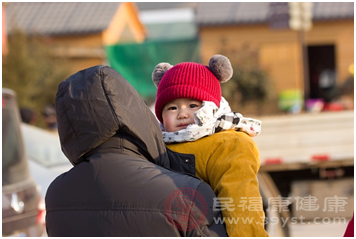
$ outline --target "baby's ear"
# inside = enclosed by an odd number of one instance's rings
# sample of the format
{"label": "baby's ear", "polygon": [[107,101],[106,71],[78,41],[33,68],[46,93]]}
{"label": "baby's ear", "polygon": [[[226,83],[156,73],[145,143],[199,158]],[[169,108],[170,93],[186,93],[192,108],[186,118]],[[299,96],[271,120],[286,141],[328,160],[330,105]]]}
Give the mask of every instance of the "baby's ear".
{"label": "baby's ear", "polygon": [[210,71],[214,74],[221,83],[224,83],[231,79],[231,78],[233,74],[233,69],[230,62],[228,58],[222,55],[214,55],[209,61],[209,67]]}
{"label": "baby's ear", "polygon": [[160,63],[157,65],[152,73],[152,80],[157,88],[162,78],[166,71],[173,67],[173,66],[168,63],[163,63],[165,62],[161,63]]}

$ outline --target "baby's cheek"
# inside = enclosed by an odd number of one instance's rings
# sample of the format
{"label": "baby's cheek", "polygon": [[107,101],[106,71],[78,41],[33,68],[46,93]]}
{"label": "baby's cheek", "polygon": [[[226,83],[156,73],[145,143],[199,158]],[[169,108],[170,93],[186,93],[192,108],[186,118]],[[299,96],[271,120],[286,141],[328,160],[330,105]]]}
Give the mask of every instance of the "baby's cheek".
{"label": "baby's cheek", "polygon": [[167,119],[163,121],[163,125],[165,130],[167,131],[171,129],[172,125],[172,120],[168,119]]}

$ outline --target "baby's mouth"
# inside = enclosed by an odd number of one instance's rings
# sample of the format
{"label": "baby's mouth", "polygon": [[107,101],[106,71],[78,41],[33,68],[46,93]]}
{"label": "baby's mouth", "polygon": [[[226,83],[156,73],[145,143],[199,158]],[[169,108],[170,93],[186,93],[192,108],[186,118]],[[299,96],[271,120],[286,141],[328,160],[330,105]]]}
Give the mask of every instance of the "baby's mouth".
{"label": "baby's mouth", "polygon": [[190,124],[179,124],[178,127],[186,127]]}

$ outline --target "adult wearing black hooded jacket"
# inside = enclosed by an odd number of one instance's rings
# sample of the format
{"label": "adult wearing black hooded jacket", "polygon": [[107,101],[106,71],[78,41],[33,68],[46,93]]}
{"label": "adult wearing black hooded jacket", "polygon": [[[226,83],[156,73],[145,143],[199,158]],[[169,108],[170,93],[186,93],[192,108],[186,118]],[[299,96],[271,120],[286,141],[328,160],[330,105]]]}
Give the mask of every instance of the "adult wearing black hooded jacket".
{"label": "adult wearing black hooded jacket", "polygon": [[[194,156],[178,154],[168,150],[164,144],[158,122],[134,88],[115,70],[106,66],[95,66],[76,73],[60,83],[56,97],[56,110],[59,135],[63,151],[74,166],[71,170],[59,176],[51,183],[46,195],[46,227],[49,236],[226,236],[224,225],[214,223],[214,219],[222,214],[212,208],[215,195],[209,186],[193,176],[195,172]],[[178,171],[187,173],[178,173],[173,171]]]}

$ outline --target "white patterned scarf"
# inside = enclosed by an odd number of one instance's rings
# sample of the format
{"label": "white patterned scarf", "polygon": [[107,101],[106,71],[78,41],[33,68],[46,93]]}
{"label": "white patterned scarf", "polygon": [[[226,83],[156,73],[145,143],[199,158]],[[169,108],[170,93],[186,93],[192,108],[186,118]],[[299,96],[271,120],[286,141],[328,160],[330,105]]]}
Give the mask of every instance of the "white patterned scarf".
{"label": "white patterned scarf", "polygon": [[160,124],[162,130],[164,143],[168,143],[181,142],[194,141],[203,137],[225,130],[233,129],[237,131],[242,131],[246,133],[252,137],[259,135],[261,131],[261,126],[262,122],[256,119],[243,117],[241,113],[232,112],[230,107],[227,101],[222,97],[219,109],[213,102],[209,101],[202,101],[202,107],[194,113],[194,117],[195,123],[189,125],[184,129],[174,132],[166,132],[163,127],[162,123]]}

